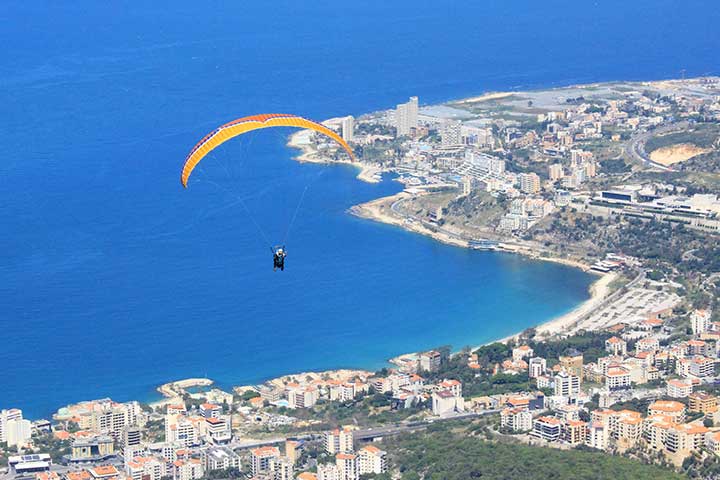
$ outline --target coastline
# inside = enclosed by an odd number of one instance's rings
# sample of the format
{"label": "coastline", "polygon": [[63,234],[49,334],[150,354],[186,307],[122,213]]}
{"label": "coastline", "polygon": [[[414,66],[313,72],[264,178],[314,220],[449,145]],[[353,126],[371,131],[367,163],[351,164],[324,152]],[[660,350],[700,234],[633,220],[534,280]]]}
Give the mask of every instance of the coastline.
{"label": "coastline", "polygon": [[400,227],[408,231],[431,237],[435,240],[450,245],[466,248],[468,247],[468,242],[462,239],[455,237],[449,232],[431,230],[419,222],[406,219],[402,219],[385,212],[386,204],[390,203],[390,208],[392,208],[392,204],[409,197],[409,193],[404,191],[393,195],[379,198],[362,204],[351,207],[349,211],[352,215],[362,218]]}
{"label": "coastline", "polygon": [[[608,296],[611,293],[609,287],[612,282],[618,277],[617,273],[608,273],[606,274],[600,274],[600,278],[591,284],[589,288],[590,298],[578,305],[573,310],[542,323],[535,327],[536,335],[544,340],[556,335],[564,333],[571,333],[583,329],[584,325],[582,319],[585,315],[589,313],[599,306]],[[489,343],[506,343],[512,340],[516,340],[521,336],[522,332],[517,333]]]}
{"label": "coastline", "polygon": [[[604,274],[591,270],[590,266],[577,260],[552,256],[542,256],[526,247],[516,246],[511,249],[503,249],[497,250],[525,256],[531,259],[556,263],[579,269],[599,277],[589,287],[590,297],[569,312],[550,319],[534,327],[537,334],[544,338],[583,328],[582,318],[600,305],[610,293],[609,286],[619,276],[615,273],[608,273]],[[468,242],[454,238],[451,234],[440,231],[432,231],[418,222],[408,222],[386,212],[387,205],[411,196],[406,192],[401,192],[392,196],[384,197],[354,206],[350,210],[351,214],[366,219],[400,227],[411,232],[425,235],[445,244],[461,247],[468,248]],[[519,337],[523,332],[516,333],[488,343],[500,342],[505,343]]]}
{"label": "coastline", "polygon": [[[528,246],[509,242],[501,243],[498,251],[518,254],[536,260],[558,263],[582,270],[600,277],[589,286],[590,297],[568,312],[545,321],[533,327],[542,339],[583,328],[582,317],[599,306],[610,293],[609,286],[618,276],[614,273],[602,274],[591,270],[589,265],[576,260],[544,255]],[[416,220],[400,218],[388,211],[396,201],[418,194],[402,191],[394,195],[382,197],[350,207],[349,212],[354,216],[399,227],[411,232],[427,236],[444,244],[465,248],[469,248],[468,241],[450,231],[430,229]],[[334,160],[313,147],[310,138],[311,132],[300,130],[290,135],[286,146],[300,150],[300,154],[293,157],[296,162],[304,163],[349,165],[358,169],[356,179],[370,183],[380,183],[380,176],[385,170],[370,164],[345,160]],[[238,394],[251,390],[256,391],[259,385],[270,385],[276,387],[281,387],[299,377],[308,377],[318,380],[322,378],[347,379],[356,376],[371,376],[372,372],[359,368],[338,368],[314,372],[308,371],[286,374],[279,377],[273,377],[255,385],[234,385],[228,389]],[[186,392],[185,387],[213,385],[213,380],[192,378],[165,383],[155,389],[163,397],[149,403],[156,407],[175,403],[182,399],[182,394]],[[458,100],[454,103],[472,103],[505,98],[521,92],[491,92],[479,96]],[[487,343],[506,342],[518,338],[523,331]],[[392,363],[392,359],[414,354],[407,352],[385,360]]]}
{"label": "coastline", "polygon": [[359,169],[356,179],[369,183],[378,183],[381,181],[379,176],[383,171],[377,167],[363,162],[353,162],[346,160],[336,160],[323,156],[321,153],[310,147],[309,138],[312,132],[305,130],[300,130],[290,135],[287,145],[289,147],[299,149],[302,153],[294,158],[294,160],[301,163],[331,164],[352,166]]}
{"label": "coastline", "polygon": [[[589,286],[590,297],[570,311],[546,321],[534,327],[537,335],[544,339],[560,334],[583,329],[583,318],[599,306],[610,294],[609,286],[618,277],[617,273],[602,273],[592,270],[589,264],[577,260],[550,255],[546,255],[531,246],[512,242],[499,242],[497,251],[519,254],[531,259],[557,263],[576,268],[600,277]],[[454,232],[446,228],[431,228],[416,219],[403,217],[392,210],[396,203],[417,194],[403,191],[396,194],[375,199],[349,208],[349,213],[357,217],[398,227],[410,232],[427,236],[438,242],[462,248],[470,248],[469,241],[463,237],[461,232]],[[359,180],[374,183],[380,181],[378,174],[384,172],[380,168],[360,162],[338,161],[324,156],[312,146],[310,139],[311,132],[301,130],[290,136],[287,146],[302,151],[294,159],[299,162],[330,164],[346,164],[356,166],[360,170],[357,176]],[[495,91],[450,102],[456,104],[466,104],[503,99],[523,92],[504,91]],[[506,342],[518,338],[523,332],[519,332],[489,343]],[[414,353],[410,352],[401,356]]]}

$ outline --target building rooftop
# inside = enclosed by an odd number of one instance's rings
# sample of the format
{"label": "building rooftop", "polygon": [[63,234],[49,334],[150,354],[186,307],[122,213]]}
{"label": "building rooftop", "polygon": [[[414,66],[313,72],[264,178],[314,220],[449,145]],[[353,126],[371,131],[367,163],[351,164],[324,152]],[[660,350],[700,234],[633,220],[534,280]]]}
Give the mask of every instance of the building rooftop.
{"label": "building rooftop", "polygon": [[684,411],[685,405],[681,403],[676,401],[658,400],[649,405],[648,410],[661,411],[675,413],[679,412]]}

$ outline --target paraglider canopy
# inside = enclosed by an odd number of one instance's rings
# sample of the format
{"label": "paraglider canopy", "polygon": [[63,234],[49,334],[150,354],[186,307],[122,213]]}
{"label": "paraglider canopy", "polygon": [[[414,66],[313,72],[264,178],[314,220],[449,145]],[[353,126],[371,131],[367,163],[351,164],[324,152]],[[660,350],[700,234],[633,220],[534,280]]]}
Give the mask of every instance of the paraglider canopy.
{"label": "paraglider canopy", "polygon": [[323,134],[338,143],[348,154],[354,162],[354,156],[351,148],[338,134],[321,124],[295,115],[287,114],[262,114],[240,118],[220,126],[208,134],[199,142],[195,145],[188,155],[182,170],[181,179],[182,185],[187,188],[187,183],[190,175],[199,162],[209,153],[224,142],[247,132],[259,129],[274,127],[294,127],[313,130]]}

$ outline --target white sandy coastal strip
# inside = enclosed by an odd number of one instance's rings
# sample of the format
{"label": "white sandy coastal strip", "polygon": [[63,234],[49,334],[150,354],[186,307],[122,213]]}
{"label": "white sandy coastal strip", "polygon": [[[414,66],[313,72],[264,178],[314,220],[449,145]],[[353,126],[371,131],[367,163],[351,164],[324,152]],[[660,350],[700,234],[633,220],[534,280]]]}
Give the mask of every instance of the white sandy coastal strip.
{"label": "white sandy coastal strip", "polygon": [[522,92],[491,92],[482,95],[461,100],[453,103],[460,104],[467,104],[502,99],[516,94],[520,94]]}

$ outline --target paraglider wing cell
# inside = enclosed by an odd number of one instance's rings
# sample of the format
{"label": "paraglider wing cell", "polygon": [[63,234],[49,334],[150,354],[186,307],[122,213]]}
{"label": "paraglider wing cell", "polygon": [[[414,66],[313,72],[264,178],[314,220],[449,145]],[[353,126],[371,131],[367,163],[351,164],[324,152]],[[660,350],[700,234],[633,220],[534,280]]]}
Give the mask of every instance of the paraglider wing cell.
{"label": "paraglider wing cell", "polygon": [[294,127],[313,130],[323,134],[336,142],[349,154],[350,158],[354,161],[354,156],[352,150],[346,142],[336,133],[323,125],[304,118],[288,114],[262,114],[240,118],[217,128],[204,137],[200,142],[193,147],[186,159],[181,176],[182,186],[187,187],[188,180],[193,170],[202,159],[214,149],[226,141],[247,132],[259,129],[274,127]]}

